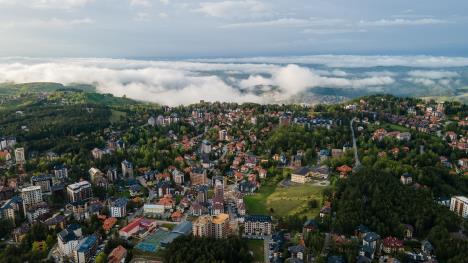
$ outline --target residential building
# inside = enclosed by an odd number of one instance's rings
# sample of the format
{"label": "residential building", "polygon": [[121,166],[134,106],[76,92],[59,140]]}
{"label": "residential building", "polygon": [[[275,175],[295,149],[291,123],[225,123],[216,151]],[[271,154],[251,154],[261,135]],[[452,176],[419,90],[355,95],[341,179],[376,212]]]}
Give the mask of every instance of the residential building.
{"label": "residential building", "polygon": [[14,223],[16,218],[16,215],[20,210],[22,199],[18,196],[16,196],[6,201],[1,205],[0,210],[0,218],[5,219],[7,219]]}
{"label": "residential building", "polygon": [[190,180],[192,185],[203,185],[208,184],[207,173],[205,169],[198,168],[194,168],[190,174]]}
{"label": "residential building", "polygon": [[87,263],[91,261],[91,258],[96,252],[98,244],[98,240],[96,236],[95,235],[91,235],[81,240],[78,246],[74,252],[74,262],[77,263]]}
{"label": "residential building", "polygon": [[204,154],[210,154],[211,152],[212,146],[211,148],[211,143],[207,140],[203,140],[202,142],[201,149],[201,153]]}
{"label": "residential building", "polygon": [[109,263],[124,263],[127,255],[127,251],[123,246],[119,245],[115,249],[114,248],[108,256],[107,261]]}
{"label": "residential building", "polygon": [[21,191],[21,197],[23,201],[23,209],[25,214],[27,213],[28,209],[43,202],[41,186],[28,186],[30,187],[22,188]]}
{"label": "residential building", "polygon": [[59,253],[63,256],[71,257],[73,253],[73,251],[75,251],[78,246],[79,242],[82,238],[83,237],[81,227],[76,224],[72,224],[68,226],[68,227],[57,234],[57,239],[58,249]]}
{"label": "residential building", "polygon": [[68,178],[68,171],[67,167],[66,167],[62,164],[58,165],[55,165],[53,171],[55,177],[61,179]]}
{"label": "residential building", "polygon": [[111,217],[120,218],[125,217],[127,213],[126,208],[128,201],[126,198],[119,198],[112,202],[109,209],[110,211],[110,215]]}
{"label": "residential building", "polygon": [[133,164],[130,162],[126,160],[125,160],[121,162],[122,172],[123,177],[129,176],[127,177],[133,177]]}
{"label": "residential building", "polygon": [[192,224],[192,232],[194,236],[202,237],[225,238],[229,235],[230,231],[229,222],[229,215],[224,213],[214,216],[203,215],[197,218]]}
{"label": "residential building", "polygon": [[304,184],[310,181],[309,174],[310,176],[311,170],[308,168],[306,167],[302,167],[297,169],[292,173],[291,174],[291,182],[296,183]]}
{"label": "residential building", "polygon": [[83,181],[78,182],[67,186],[67,194],[69,202],[71,202],[84,201],[89,199],[93,196],[91,184],[87,181],[83,180]]}
{"label": "residential building", "polygon": [[413,181],[412,175],[408,173],[403,173],[405,174],[401,175],[400,180],[404,185],[407,185],[412,183]]}
{"label": "residential building", "polygon": [[52,175],[40,175],[38,176],[32,176],[31,179],[31,184],[35,186],[40,186],[42,191],[42,193],[51,193],[51,188],[53,184],[53,179]]}
{"label": "residential building", "polygon": [[164,214],[165,212],[165,206],[161,204],[144,204],[143,209],[144,215],[149,216],[160,216]]}
{"label": "residential building", "polygon": [[221,141],[226,141],[228,137],[228,135],[227,130],[223,130],[225,129],[221,130],[220,129],[218,136],[219,134],[218,138],[219,136],[218,140]]}
{"label": "residential building", "polygon": [[260,236],[271,235],[272,231],[272,220],[271,216],[261,215],[247,215],[244,219],[244,234],[248,236]]}
{"label": "residential building", "polygon": [[450,210],[454,212],[460,216],[464,218],[468,218],[468,198],[464,196],[453,196],[451,199],[450,206]]}
{"label": "residential building", "polygon": [[25,152],[24,148],[18,148],[16,149],[15,150],[15,158],[16,164],[22,165],[23,164],[24,164],[26,159],[25,158]]}

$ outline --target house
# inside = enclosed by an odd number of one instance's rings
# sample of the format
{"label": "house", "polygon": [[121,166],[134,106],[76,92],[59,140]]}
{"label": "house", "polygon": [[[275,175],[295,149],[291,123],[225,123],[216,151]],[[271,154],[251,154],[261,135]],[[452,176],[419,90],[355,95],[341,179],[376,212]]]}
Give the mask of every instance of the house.
{"label": "house", "polygon": [[290,254],[292,259],[295,259],[300,260],[295,262],[303,262],[305,257],[305,247],[302,245],[294,245],[296,246],[292,246],[288,247],[288,250]]}
{"label": "house", "polygon": [[175,211],[171,214],[171,218],[173,222],[180,222],[182,220],[183,214],[181,211],[177,210]]}
{"label": "house", "polygon": [[107,261],[109,263],[124,263],[127,255],[127,251],[123,246],[119,245],[115,249],[114,248],[108,256]]}
{"label": "house", "polygon": [[421,250],[424,254],[428,255],[432,255],[434,251],[434,249],[431,243],[427,240],[423,240],[421,243]]}
{"label": "house", "polygon": [[164,214],[165,212],[165,206],[160,204],[144,204],[143,208],[144,214],[144,215],[149,216],[160,216]]}
{"label": "house", "polygon": [[362,256],[369,257],[367,258],[373,259],[375,254],[380,251],[380,236],[374,232],[369,232],[364,235],[362,242],[362,246],[361,246],[359,254]]}
{"label": "house", "polygon": [[117,218],[113,217],[108,217],[110,218],[106,218],[103,223],[103,228],[106,233],[110,231],[112,228],[117,222]]}
{"label": "house", "polygon": [[413,181],[412,175],[408,173],[403,173],[405,174],[401,175],[400,180],[404,185],[407,185],[412,183]]}
{"label": "house", "polygon": [[396,253],[402,251],[403,249],[403,241],[400,240],[395,237],[388,237],[383,240],[383,251],[388,254],[392,253]]}
{"label": "house", "polygon": [[414,231],[414,227],[412,225],[406,224],[405,223],[404,230],[404,238],[407,239],[412,239]]}
{"label": "house", "polygon": [[255,182],[250,181],[246,180],[244,180],[238,184],[238,190],[242,193],[252,193],[256,191],[257,189],[257,183]]}
{"label": "house", "polygon": [[303,226],[303,236],[306,236],[307,232],[308,233],[319,231],[319,226],[317,222],[315,220],[311,219],[305,222]]}
{"label": "house", "polygon": [[347,178],[348,174],[352,171],[352,168],[346,165],[343,165],[339,167],[336,169],[339,173],[340,171],[340,178]]}
{"label": "house", "polygon": [[125,160],[121,162],[122,174],[123,177],[129,176],[127,177],[133,177],[133,164],[130,162],[126,160]]}

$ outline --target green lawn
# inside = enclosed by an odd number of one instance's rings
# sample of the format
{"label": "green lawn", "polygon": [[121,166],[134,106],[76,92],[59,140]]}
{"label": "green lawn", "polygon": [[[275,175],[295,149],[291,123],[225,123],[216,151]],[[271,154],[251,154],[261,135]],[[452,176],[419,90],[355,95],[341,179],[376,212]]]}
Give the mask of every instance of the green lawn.
{"label": "green lawn", "polygon": [[[320,205],[322,198],[322,192],[326,187],[307,184],[304,185],[293,185],[288,187],[284,187],[279,185],[270,185],[262,186],[258,192],[253,195],[247,196],[244,199],[248,215],[249,214],[268,214],[273,216],[280,217],[291,215],[296,215],[305,216],[312,218],[318,214],[319,208],[312,209],[308,207],[308,202],[313,199],[317,200]],[[273,211],[269,210],[273,207]]]}
{"label": "green lawn", "polygon": [[253,253],[254,262],[264,262],[264,241],[262,240],[247,240],[247,244],[249,248]]}

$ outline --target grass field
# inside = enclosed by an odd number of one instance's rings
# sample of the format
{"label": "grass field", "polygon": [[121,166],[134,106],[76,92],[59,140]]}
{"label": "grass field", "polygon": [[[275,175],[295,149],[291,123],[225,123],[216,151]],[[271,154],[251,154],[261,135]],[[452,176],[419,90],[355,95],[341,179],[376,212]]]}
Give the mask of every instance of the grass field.
{"label": "grass field", "polygon": [[115,123],[119,122],[121,121],[121,117],[126,117],[127,114],[124,112],[115,110],[111,110],[111,113],[110,122]]}
{"label": "grass field", "polygon": [[247,240],[247,244],[249,248],[253,253],[254,262],[264,262],[264,241],[262,240]]}
{"label": "grass field", "polygon": [[[320,204],[322,200],[322,191],[327,187],[308,184],[304,185],[293,185],[286,187],[279,185],[268,185],[262,186],[256,194],[248,196],[244,198],[248,215],[249,214],[268,214],[274,216],[281,217],[291,215],[307,216],[309,219],[314,217],[319,213],[319,208],[312,209],[308,207],[308,201],[315,199]],[[273,211],[270,210],[272,207]]]}

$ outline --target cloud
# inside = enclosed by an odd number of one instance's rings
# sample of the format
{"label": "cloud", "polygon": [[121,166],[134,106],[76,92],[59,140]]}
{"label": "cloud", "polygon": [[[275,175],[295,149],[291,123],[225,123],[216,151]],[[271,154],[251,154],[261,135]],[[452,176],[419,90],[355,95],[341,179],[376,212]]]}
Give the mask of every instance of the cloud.
{"label": "cloud", "polygon": [[68,9],[79,8],[84,6],[89,3],[93,2],[95,0],[0,0],[0,4],[13,5],[20,5],[24,7],[36,9]]}
{"label": "cloud", "polygon": [[151,15],[149,13],[145,12],[139,12],[133,17],[134,21],[141,22],[147,22],[151,21]]}
{"label": "cloud", "polygon": [[[393,84],[395,80],[388,76],[376,76],[359,78],[349,77],[344,71],[334,70],[327,75],[320,75],[319,71],[293,64],[284,66],[269,64],[262,64],[206,63],[182,61],[147,61],[116,59],[34,59],[2,58],[0,62],[0,83],[5,82],[23,83],[28,82],[55,82],[65,84],[79,83],[95,85],[98,91],[104,93],[111,93],[117,96],[125,95],[130,98],[170,105],[188,104],[197,102],[201,99],[208,101],[252,102],[262,103],[282,102],[309,90],[314,87],[370,88]],[[265,93],[258,93],[258,88]]]}
{"label": "cloud", "polygon": [[151,2],[148,0],[130,0],[130,5],[133,6],[149,7],[151,6]]}
{"label": "cloud", "polygon": [[412,71],[408,72],[408,75],[412,77],[417,77],[421,78],[434,79],[453,78],[461,76],[456,72],[450,71],[428,71],[414,70],[416,71]]}
{"label": "cloud", "polygon": [[44,20],[39,19],[27,21],[16,21],[4,22],[0,24],[0,28],[8,29],[15,28],[66,28],[79,25],[93,24],[94,20],[90,18],[82,18],[67,20],[59,18],[52,18]]}
{"label": "cloud", "polygon": [[330,67],[353,68],[368,68],[380,66],[387,67],[402,66],[409,67],[432,68],[438,68],[461,67],[468,66],[468,57],[418,56],[366,56],[344,55],[316,55],[314,56],[298,56],[276,57],[259,57],[237,58],[200,59],[192,61],[207,62],[230,63],[262,63],[285,64],[311,64],[324,65]]}
{"label": "cloud", "polygon": [[195,12],[203,13],[203,14],[214,17],[240,17],[251,16],[253,17],[258,16],[262,16],[271,11],[271,6],[263,2],[255,0],[242,0],[240,1],[232,1],[210,2],[201,2],[196,10],[195,8]]}
{"label": "cloud", "polygon": [[326,30],[322,27],[329,27],[338,25],[343,26],[348,26],[345,21],[340,19],[336,19],[318,18],[314,17],[306,19],[302,18],[292,18],[280,18],[271,20],[257,21],[253,21],[229,24],[221,26],[220,28],[236,28],[259,27],[321,27],[321,29]]}
{"label": "cloud", "polygon": [[449,21],[438,19],[431,18],[409,19],[400,18],[397,18],[393,19],[384,19],[372,21],[361,20],[358,24],[358,25],[363,26],[382,27],[391,26],[419,26],[424,25],[445,24],[450,23]]}

